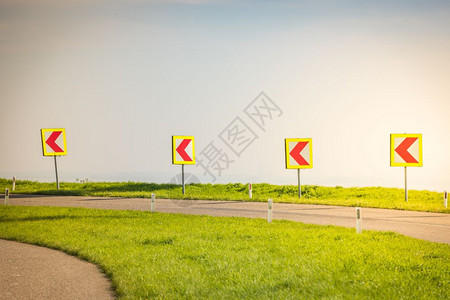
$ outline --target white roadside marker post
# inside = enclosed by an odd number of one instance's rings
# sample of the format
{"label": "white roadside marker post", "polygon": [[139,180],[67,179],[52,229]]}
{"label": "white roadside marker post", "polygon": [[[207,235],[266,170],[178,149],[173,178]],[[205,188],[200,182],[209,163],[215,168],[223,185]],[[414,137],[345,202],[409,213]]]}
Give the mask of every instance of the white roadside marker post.
{"label": "white roadside marker post", "polygon": [[153,192],[151,195],[151,212],[154,213],[155,196],[155,195]]}
{"label": "white roadside marker post", "polygon": [[249,183],[249,198],[252,198],[252,183]]}
{"label": "white roadside marker post", "polygon": [[444,193],[444,207],[447,208],[447,203],[448,195],[446,190]]}
{"label": "white roadside marker post", "polygon": [[8,204],[9,196],[9,190],[7,187],[5,190],[5,195],[4,204],[6,205]]}
{"label": "white roadside marker post", "polygon": [[356,228],[357,234],[361,234],[362,232],[362,226],[361,213],[361,209],[360,207],[356,207]]}
{"label": "white roadside marker post", "polygon": [[12,191],[15,191],[16,179],[15,175],[14,177],[13,175],[12,184]]}
{"label": "white roadside marker post", "polygon": [[272,221],[272,214],[273,200],[269,198],[268,201],[268,223],[271,223]]}

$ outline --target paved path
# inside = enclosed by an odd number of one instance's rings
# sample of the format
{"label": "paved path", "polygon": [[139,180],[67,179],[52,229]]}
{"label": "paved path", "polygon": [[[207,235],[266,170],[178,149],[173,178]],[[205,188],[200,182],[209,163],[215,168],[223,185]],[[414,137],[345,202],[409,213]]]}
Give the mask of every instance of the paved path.
{"label": "paved path", "polygon": [[[450,244],[450,214],[444,214],[380,209],[362,208],[362,225],[364,230],[394,231],[409,236],[430,241]],[[232,216],[256,218],[267,218],[267,203],[232,201],[209,201],[157,199],[155,205],[155,210],[159,212],[220,216]],[[72,197],[19,195],[13,194],[8,203],[12,205],[82,207],[104,209],[139,210],[150,210],[150,199],[134,198]],[[323,225],[334,225],[348,227],[355,227],[355,208],[333,206],[286,204],[274,203],[273,208],[273,218],[290,220]]]}
{"label": "paved path", "polygon": [[41,247],[9,241],[0,240],[0,299],[114,299],[109,280],[104,276],[96,266],[69,255],[62,252]]}

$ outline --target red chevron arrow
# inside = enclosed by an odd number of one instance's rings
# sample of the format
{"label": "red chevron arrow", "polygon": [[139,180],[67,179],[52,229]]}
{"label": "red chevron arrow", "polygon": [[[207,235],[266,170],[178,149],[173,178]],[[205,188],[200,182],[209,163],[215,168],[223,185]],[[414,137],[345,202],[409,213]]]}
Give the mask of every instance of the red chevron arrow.
{"label": "red chevron arrow", "polygon": [[184,161],[192,161],[192,158],[187,154],[185,150],[187,146],[188,146],[191,141],[191,139],[183,139],[183,140],[176,149],[176,151],[181,157]]}
{"label": "red chevron arrow", "polygon": [[407,137],[409,138],[405,138],[403,141],[395,150],[400,157],[407,163],[418,163],[418,162],[408,151],[408,150],[410,147],[418,138],[414,137]]}
{"label": "red chevron arrow", "polygon": [[54,131],[49,137],[46,141],[46,144],[55,152],[64,152],[64,150],[60,148],[58,144],[55,142],[57,138],[61,135],[62,131]]}
{"label": "red chevron arrow", "polygon": [[309,165],[309,164],[301,155],[302,150],[306,147],[309,142],[298,142],[296,146],[291,150],[290,154],[299,165]]}

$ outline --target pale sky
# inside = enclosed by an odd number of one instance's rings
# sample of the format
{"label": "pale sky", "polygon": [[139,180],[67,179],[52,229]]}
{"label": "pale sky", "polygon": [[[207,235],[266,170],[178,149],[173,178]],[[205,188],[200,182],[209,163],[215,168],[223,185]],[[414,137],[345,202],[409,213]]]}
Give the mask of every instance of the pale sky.
{"label": "pale sky", "polygon": [[[302,183],[332,186],[381,186],[404,187],[403,167],[389,167],[390,133],[423,133],[423,167],[408,168],[408,185],[410,189],[450,190],[450,1],[247,1],[181,0],[177,1],[65,0],[0,0],[0,177],[54,181],[53,158],[42,156],[40,128],[66,128],[67,156],[57,158],[61,181],[73,181],[77,178],[88,178],[92,181],[110,180],[156,182],[167,182],[181,171],[181,167],[172,165],[171,135],[194,135],[197,158],[211,143],[232,161],[220,174],[211,166],[216,183],[235,182],[266,182],[280,184],[297,184],[296,170],[285,170],[284,138],[312,138],[314,168],[302,171]],[[220,137],[234,122],[244,123],[257,137],[237,156]],[[247,116],[245,110],[262,91],[279,109],[260,127]],[[205,183],[214,181],[200,166],[186,166],[186,172],[192,173]]]}

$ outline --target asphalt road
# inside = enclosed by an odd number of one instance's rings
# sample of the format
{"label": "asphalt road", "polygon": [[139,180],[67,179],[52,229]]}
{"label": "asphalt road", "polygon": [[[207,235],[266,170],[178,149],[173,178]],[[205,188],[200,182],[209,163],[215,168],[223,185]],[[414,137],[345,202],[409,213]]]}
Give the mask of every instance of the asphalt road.
{"label": "asphalt road", "polygon": [[100,271],[95,265],[89,263],[56,250],[25,244],[10,241],[0,240],[0,299],[110,299],[114,299],[114,295],[111,289],[109,280]]}
{"label": "asphalt road", "polygon": [[[450,244],[450,215],[446,214],[379,209],[362,208],[362,230],[394,231],[415,238],[436,242]],[[267,218],[268,203],[229,201],[178,200],[163,199],[155,199],[155,211],[169,213],[181,213],[185,214],[235,217]],[[22,195],[12,194],[9,200],[9,205],[81,207],[103,209],[136,210],[150,210],[150,199],[134,198],[72,197]],[[321,225],[332,225],[355,228],[356,220],[355,208],[333,206],[286,204],[274,203],[273,208],[273,219],[281,219]]]}
{"label": "asphalt road", "polygon": [[[109,282],[96,266],[70,256],[58,251],[35,246],[0,240],[0,299],[109,299],[114,298]],[[450,244],[450,215],[444,214],[362,208],[362,226],[364,230],[394,231],[409,236],[430,241]],[[235,217],[267,218],[268,203],[233,201],[210,201],[157,199],[155,205],[156,212]],[[134,198],[69,197],[24,195],[12,194],[7,205],[79,207],[103,209],[138,210],[150,210],[150,199]],[[355,208],[345,207],[314,205],[280,204],[276,202],[273,206],[273,219],[282,219],[322,225],[334,225],[348,227],[355,227],[356,219]],[[3,198],[0,202],[3,206]]]}

